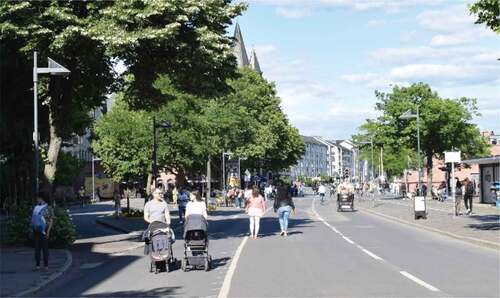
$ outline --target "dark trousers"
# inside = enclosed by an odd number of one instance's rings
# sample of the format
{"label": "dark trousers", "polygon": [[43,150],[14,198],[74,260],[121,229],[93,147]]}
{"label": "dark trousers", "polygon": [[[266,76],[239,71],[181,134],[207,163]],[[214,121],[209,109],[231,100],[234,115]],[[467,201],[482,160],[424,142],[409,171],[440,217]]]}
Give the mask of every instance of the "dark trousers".
{"label": "dark trousers", "polygon": [[468,195],[465,195],[464,198],[464,204],[466,209],[470,210],[470,212],[472,212],[473,204],[473,197]]}
{"label": "dark trousers", "polygon": [[178,206],[179,218],[180,221],[183,221],[185,216],[186,208],[185,206]]}
{"label": "dark trousers", "polygon": [[47,267],[48,265],[48,259],[49,255],[48,248],[48,240],[46,237],[46,235],[38,231],[34,231],[35,256],[36,266],[40,266],[40,256],[42,252],[43,254],[44,266]]}

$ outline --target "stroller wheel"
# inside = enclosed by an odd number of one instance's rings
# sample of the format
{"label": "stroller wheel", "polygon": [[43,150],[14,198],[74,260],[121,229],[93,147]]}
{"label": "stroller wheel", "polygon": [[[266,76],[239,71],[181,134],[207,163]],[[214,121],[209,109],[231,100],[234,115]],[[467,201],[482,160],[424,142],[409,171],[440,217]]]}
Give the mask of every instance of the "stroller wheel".
{"label": "stroller wheel", "polygon": [[149,268],[150,272],[151,273],[152,273],[154,268],[153,262],[150,262],[150,270]]}
{"label": "stroller wheel", "polygon": [[187,270],[187,261],[184,257],[181,262],[181,267],[182,271],[186,272]]}
{"label": "stroller wheel", "polygon": [[210,269],[210,263],[208,257],[205,259],[204,268],[205,271],[209,271]]}

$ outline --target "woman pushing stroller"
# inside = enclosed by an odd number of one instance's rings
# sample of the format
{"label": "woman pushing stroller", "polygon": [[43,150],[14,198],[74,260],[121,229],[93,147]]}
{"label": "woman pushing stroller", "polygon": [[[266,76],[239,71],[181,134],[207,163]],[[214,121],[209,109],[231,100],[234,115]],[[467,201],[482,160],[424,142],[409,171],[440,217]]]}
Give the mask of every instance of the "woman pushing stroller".
{"label": "woman pushing stroller", "polygon": [[171,221],[168,206],[163,199],[163,191],[159,188],[153,189],[153,200],[147,202],[144,208],[144,220],[149,224],[148,229],[144,232],[143,237],[145,244],[145,254],[149,254],[150,258],[150,272],[158,272],[163,267],[168,272],[176,262],[175,258],[173,256],[172,245],[175,240],[175,235],[170,226]]}

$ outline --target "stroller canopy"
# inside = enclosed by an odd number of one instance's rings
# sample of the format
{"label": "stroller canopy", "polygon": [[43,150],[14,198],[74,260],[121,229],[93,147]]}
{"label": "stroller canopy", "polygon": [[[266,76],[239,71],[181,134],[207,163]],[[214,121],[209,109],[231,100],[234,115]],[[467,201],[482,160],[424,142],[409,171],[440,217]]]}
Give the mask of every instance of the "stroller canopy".
{"label": "stroller canopy", "polygon": [[194,214],[187,217],[186,220],[184,227],[184,236],[185,238],[187,232],[190,231],[197,230],[201,230],[205,231],[206,234],[207,230],[207,221],[203,215]]}

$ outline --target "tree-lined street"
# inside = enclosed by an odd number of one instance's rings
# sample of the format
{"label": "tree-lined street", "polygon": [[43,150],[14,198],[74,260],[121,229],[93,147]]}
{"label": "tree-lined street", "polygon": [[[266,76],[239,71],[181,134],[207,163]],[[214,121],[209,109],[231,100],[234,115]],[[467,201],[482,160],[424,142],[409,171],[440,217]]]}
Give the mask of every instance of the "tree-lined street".
{"label": "tree-lined street", "polygon": [[[84,295],[113,296],[217,296],[224,292],[230,297],[311,297],[381,297],[497,297],[499,292],[498,251],[477,246],[381,218],[361,211],[338,213],[332,200],[321,206],[317,197],[296,198],[297,213],[291,218],[289,236],[285,237],[279,236],[279,227],[276,216],[270,209],[261,221],[261,230],[259,239],[248,239],[248,218],[243,212],[232,208],[219,211],[209,219],[210,252],[214,260],[214,269],[208,272],[200,271],[183,272],[178,270],[156,274],[148,272],[148,257],[143,255],[143,247],[113,255],[105,260],[98,261],[93,268],[77,268],[65,277],[38,294],[38,296],[79,296]],[[178,259],[183,255],[183,239],[178,239],[174,246],[174,254]],[[479,281],[472,276],[480,276],[481,287],[476,286]],[[96,263],[88,260],[84,263]]]}

